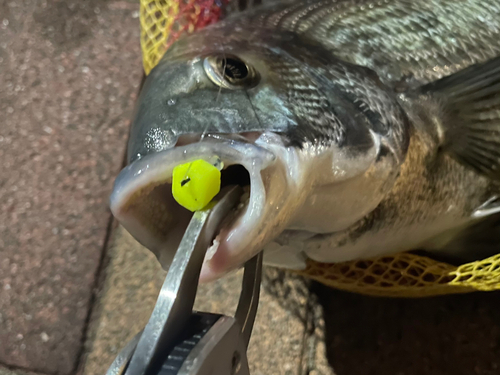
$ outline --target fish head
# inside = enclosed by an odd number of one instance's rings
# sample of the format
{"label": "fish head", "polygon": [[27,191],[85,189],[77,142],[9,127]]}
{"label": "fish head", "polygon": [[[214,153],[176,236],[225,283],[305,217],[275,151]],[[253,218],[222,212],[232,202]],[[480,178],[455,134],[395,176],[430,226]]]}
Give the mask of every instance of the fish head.
{"label": "fish head", "polygon": [[223,26],[211,27],[180,40],[171,47],[146,79],[136,106],[128,148],[128,163],[116,180],[111,199],[111,210],[120,223],[142,244],[155,253],[164,268],[168,267],[192,215],[172,198],[172,171],[176,165],[199,159],[210,161],[220,159],[224,166],[221,175],[221,186],[238,184],[245,188],[241,203],[223,224],[207,253],[201,276],[201,280],[210,280],[242,265],[293,223],[301,229],[307,229],[307,221],[300,220],[304,206],[319,186],[334,184],[365,173],[376,160],[381,144],[365,111],[354,103],[360,95],[348,97],[334,85],[330,85],[330,79],[350,80],[343,66],[338,67],[338,78],[329,78],[324,64],[330,63],[324,51],[316,51],[292,34],[284,33],[269,34],[255,29],[250,34],[243,28],[228,28]]}

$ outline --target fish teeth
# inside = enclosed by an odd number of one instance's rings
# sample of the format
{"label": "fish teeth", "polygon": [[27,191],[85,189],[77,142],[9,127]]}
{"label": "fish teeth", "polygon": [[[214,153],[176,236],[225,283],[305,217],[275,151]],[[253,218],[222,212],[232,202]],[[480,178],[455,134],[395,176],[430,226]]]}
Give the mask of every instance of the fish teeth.
{"label": "fish teeth", "polygon": [[216,237],[213,241],[212,245],[208,248],[205,257],[205,261],[211,260],[215,254],[220,244],[218,237]]}

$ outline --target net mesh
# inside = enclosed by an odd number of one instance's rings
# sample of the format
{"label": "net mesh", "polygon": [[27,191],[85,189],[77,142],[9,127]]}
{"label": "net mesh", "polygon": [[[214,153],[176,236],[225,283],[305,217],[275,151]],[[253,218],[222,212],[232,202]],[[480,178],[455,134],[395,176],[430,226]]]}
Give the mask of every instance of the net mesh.
{"label": "net mesh", "polygon": [[192,32],[217,21],[221,15],[222,7],[229,0],[140,0],[141,49],[142,48],[144,71],[148,74],[158,62],[168,47],[181,35],[186,32]]}
{"label": "net mesh", "polygon": [[[444,263],[425,257],[409,253],[402,253],[397,255],[333,264],[324,264],[309,260],[306,269],[297,273],[334,288],[370,295],[400,297],[421,297],[446,294],[471,292],[476,290],[489,291],[500,289],[500,254],[486,259],[457,266]],[[141,45],[142,49],[144,69],[147,75],[159,61],[168,47],[183,33],[189,33],[218,21],[228,0],[140,0]]]}
{"label": "net mesh", "polygon": [[370,295],[404,297],[423,297],[436,295],[471,292],[476,290],[489,291],[500,289],[500,254],[478,261],[457,266],[439,262],[430,258],[409,253],[401,253],[391,256],[386,256],[372,259],[330,264],[325,264],[312,261],[308,261],[308,267],[299,273],[329,286],[344,290]]}

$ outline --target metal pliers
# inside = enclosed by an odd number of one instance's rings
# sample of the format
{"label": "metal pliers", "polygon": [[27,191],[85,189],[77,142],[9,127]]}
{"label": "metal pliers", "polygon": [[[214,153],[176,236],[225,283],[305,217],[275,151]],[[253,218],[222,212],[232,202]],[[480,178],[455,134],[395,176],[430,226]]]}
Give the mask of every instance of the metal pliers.
{"label": "metal pliers", "polygon": [[214,204],[203,210],[195,212],[182,239],[168,272],[150,319],[145,328],[134,337],[119,354],[108,370],[106,375],[250,375],[246,353],[254,322],[258,304],[262,271],[262,253],[257,255],[245,264],[241,293],[235,317],[209,313],[193,311],[200,273],[205,254],[222,221],[238,203],[241,195],[241,187],[227,187],[217,196]]}

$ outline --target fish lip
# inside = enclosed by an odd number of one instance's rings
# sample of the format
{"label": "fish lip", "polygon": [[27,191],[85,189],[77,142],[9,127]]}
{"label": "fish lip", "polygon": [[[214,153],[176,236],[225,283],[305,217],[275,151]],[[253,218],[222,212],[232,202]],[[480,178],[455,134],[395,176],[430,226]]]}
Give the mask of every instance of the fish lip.
{"label": "fish lip", "polygon": [[[215,155],[222,159],[226,167],[235,164],[240,164],[250,173],[250,200],[237,217],[226,229],[227,236],[238,241],[237,247],[244,252],[246,246],[251,240],[251,231],[241,227],[256,227],[257,223],[261,220],[266,198],[261,172],[275,162],[276,157],[272,152],[252,143],[243,143],[232,140],[222,140],[218,139],[199,142],[173,148],[151,154],[139,159],[122,169],[115,181],[113,190],[109,200],[111,212],[124,228],[143,245],[154,253],[164,268],[168,269],[171,260],[178,246],[177,242],[167,244],[157,240],[154,236],[148,237],[148,233],[153,233],[146,224],[127,210],[127,206],[134,194],[153,184],[168,184],[171,179],[173,168],[177,165],[199,159],[207,160]],[[192,213],[183,212],[184,208],[172,206],[172,211],[168,213],[174,217],[178,213],[190,217]],[[180,229],[179,225],[166,232],[171,237],[176,238],[175,231]]]}
{"label": "fish lip", "polygon": [[[235,164],[240,164],[249,170],[258,168],[264,169],[274,162],[276,158],[274,154],[258,146],[234,141],[217,141],[200,142],[183,146],[172,148],[144,156],[143,158],[136,160],[124,168],[120,172],[115,181],[112,193],[110,197],[110,206],[113,213],[118,201],[129,195],[135,191],[126,181],[132,178],[135,178],[135,186],[138,188],[147,186],[149,179],[154,179],[158,172],[162,175],[171,177],[173,168],[179,164],[185,163],[199,159],[206,159],[215,155],[219,156],[227,166]],[[256,158],[252,158],[251,162],[247,162],[248,156],[254,154],[253,149],[257,149],[263,157],[259,160]],[[175,160],[175,162],[167,162],[167,159]]]}

